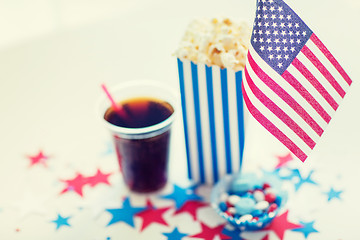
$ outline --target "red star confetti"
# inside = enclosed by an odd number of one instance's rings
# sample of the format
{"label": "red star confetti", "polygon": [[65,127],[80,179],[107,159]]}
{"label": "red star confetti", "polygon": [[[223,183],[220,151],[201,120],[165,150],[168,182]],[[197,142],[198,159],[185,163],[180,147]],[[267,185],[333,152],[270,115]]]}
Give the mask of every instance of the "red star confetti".
{"label": "red star confetti", "polygon": [[69,191],[73,191],[80,195],[82,197],[83,197],[83,193],[82,191],[85,184],[86,186],[87,182],[87,178],[82,175],[83,174],[78,173],[77,174],[75,177],[75,178],[68,180],[60,180],[66,183],[67,185],[60,194],[61,194],[65,193]]}
{"label": "red star confetti", "polygon": [[276,157],[278,158],[278,163],[275,168],[277,169],[282,167],[286,165],[289,162],[293,160],[293,155],[292,157],[291,153],[289,153],[285,156],[280,156]]}
{"label": "red star confetti", "polygon": [[163,215],[164,213],[170,209],[170,207],[161,208],[157,209],[153,207],[152,203],[149,200],[147,203],[147,209],[135,215],[143,219],[142,225],[140,230],[141,232],[151,224],[153,223],[157,223],[162,225],[169,226],[167,222],[164,220]]}
{"label": "red star confetti", "polygon": [[269,240],[269,235],[267,235],[261,240]]}
{"label": "red star confetti", "polygon": [[96,186],[98,184],[103,183],[109,185],[111,185],[108,180],[109,176],[113,174],[111,173],[106,174],[102,173],[100,169],[97,169],[97,173],[93,176],[91,176],[86,178],[87,183],[92,187]]}
{"label": "red star confetti", "polygon": [[47,167],[47,161],[49,157],[50,156],[45,155],[41,150],[38,153],[38,154],[31,156],[27,156],[27,157],[30,161],[30,167],[36,165],[41,164],[46,167]]}
{"label": "red star confetti", "polygon": [[201,238],[205,240],[213,240],[216,236],[220,237],[221,240],[230,239],[232,238],[222,233],[223,230],[225,226],[225,224],[220,225],[213,228],[208,227],[208,226],[201,222],[201,226],[202,230],[200,233],[193,235],[192,235],[188,237],[197,238]]}
{"label": "red star confetti", "polygon": [[287,211],[274,219],[272,223],[269,227],[265,228],[265,230],[271,230],[275,232],[278,237],[282,240],[284,238],[284,234],[286,230],[290,230],[303,227],[302,225],[292,223],[287,220],[288,210]]}
{"label": "red star confetti", "polygon": [[190,214],[192,216],[194,221],[198,220],[197,219],[197,210],[200,208],[209,206],[208,204],[203,202],[198,201],[194,201],[190,200],[186,202],[185,202],[183,206],[174,213],[174,215],[175,215],[186,212]]}

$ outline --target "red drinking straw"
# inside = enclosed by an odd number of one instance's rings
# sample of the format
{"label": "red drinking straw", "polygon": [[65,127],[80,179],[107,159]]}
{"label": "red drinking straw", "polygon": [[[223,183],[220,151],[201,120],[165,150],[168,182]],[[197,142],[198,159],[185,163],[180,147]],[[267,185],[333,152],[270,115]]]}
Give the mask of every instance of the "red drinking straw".
{"label": "red drinking straw", "polygon": [[111,103],[111,105],[115,112],[119,114],[121,116],[125,118],[127,117],[127,115],[123,107],[122,106],[122,105],[116,103],[105,85],[106,84],[101,84],[101,86]]}

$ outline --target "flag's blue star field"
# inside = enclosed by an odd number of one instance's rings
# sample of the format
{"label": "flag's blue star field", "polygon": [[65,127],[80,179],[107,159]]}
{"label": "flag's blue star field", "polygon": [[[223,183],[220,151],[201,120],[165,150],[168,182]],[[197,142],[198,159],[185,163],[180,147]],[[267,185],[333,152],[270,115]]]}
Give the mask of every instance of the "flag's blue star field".
{"label": "flag's blue star field", "polygon": [[297,15],[292,9],[280,0],[258,0],[256,14],[251,42],[254,49],[261,57],[267,63],[277,72],[281,75],[284,72],[306,43],[312,34],[312,32],[309,28]]}

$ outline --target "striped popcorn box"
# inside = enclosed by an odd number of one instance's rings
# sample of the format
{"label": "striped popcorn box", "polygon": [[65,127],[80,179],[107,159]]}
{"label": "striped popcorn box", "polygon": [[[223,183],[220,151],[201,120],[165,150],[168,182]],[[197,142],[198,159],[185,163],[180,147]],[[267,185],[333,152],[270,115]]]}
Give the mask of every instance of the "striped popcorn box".
{"label": "striped popcorn box", "polygon": [[241,167],[244,145],[244,117],[243,98],[241,89],[242,75],[242,71],[234,71],[226,68],[222,69],[217,66],[208,66],[204,64],[196,64],[188,60],[181,60],[177,58],[178,67],[185,138],[186,149],[188,168],[188,177],[197,183],[215,184],[223,175],[239,172]]}

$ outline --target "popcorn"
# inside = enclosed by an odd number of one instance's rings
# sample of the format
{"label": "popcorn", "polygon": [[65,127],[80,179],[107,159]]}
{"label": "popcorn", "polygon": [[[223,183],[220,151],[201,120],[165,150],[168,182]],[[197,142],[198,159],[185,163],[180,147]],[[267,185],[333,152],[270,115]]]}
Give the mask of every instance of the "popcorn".
{"label": "popcorn", "polygon": [[234,22],[227,18],[218,19],[214,18],[212,19],[197,19],[190,23],[175,55],[182,60],[187,59],[192,61],[195,63],[203,63],[209,65],[209,66],[216,65],[222,68],[227,68],[232,69],[235,71],[243,70],[250,41],[250,28],[248,24],[244,22]]}

